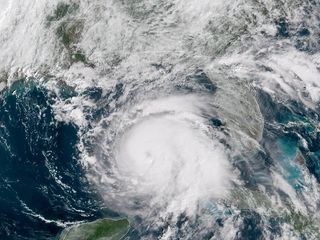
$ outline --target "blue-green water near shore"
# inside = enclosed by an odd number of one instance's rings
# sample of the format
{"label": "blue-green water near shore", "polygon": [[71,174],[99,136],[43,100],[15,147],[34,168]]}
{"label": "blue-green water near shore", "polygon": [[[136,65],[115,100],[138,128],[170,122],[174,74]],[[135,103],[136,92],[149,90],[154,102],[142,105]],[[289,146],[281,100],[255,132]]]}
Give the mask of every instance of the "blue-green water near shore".
{"label": "blue-green water near shore", "polygon": [[18,240],[51,239],[68,236],[75,238],[96,238],[106,234],[109,224],[99,224],[105,219],[126,219],[121,231],[129,240],[148,239],[220,239],[233,240],[320,239],[320,81],[320,2],[313,0],[210,0],[206,1],[188,0],[85,1],[81,0],[45,1],[0,0],[0,239]]}
{"label": "blue-green water near shore", "polygon": [[[63,88],[58,96],[49,91],[41,84],[37,84],[32,80],[21,80],[16,82],[9,88],[1,93],[0,104],[0,166],[0,216],[2,220],[0,224],[0,237],[15,239],[46,239],[55,236],[66,227],[76,223],[89,222],[104,217],[117,215],[103,208],[98,195],[93,188],[86,180],[84,170],[78,159],[78,129],[74,124],[60,122],[55,119],[52,106],[58,97],[68,98],[72,96],[72,91]],[[305,166],[311,174],[320,180],[319,141],[319,134],[316,130],[316,113],[308,112],[301,114],[300,108],[292,105],[290,109],[285,105],[281,110],[270,113],[265,109],[264,115],[274,124],[266,126],[263,140],[266,152],[270,152],[271,166],[279,166],[284,177],[298,192],[302,189],[304,182],[301,171]],[[248,229],[240,236],[250,238],[262,236],[262,232],[255,223],[259,222],[259,214],[251,210],[242,210],[241,216],[246,220],[244,230]],[[269,96],[263,95],[259,100],[273,104]],[[297,157],[300,153],[303,162],[297,162]],[[275,230],[277,225],[275,219],[273,223]],[[97,96],[96,91],[93,91],[92,96]],[[134,239],[135,232],[130,233]],[[231,212],[227,217],[232,216]]]}

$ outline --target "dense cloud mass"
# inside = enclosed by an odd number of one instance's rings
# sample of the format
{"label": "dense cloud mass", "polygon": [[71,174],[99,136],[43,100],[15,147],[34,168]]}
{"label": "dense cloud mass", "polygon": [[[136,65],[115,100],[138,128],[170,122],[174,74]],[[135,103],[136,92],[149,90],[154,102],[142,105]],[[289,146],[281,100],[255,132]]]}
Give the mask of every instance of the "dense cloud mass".
{"label": "dense cloud mass", "polygon": [[[317,239],[320,235],[319,216],[320,196],[320,71],[320,2],[311,0],[168,0],[118,0],[102,1],[74,0],[50,1],[0,0],[0,161],[1,169],[0,194],[0,206],[15,202],[17,211],[8,211],[9,207],[0,208],[0,237],[14,236],[18,239],[45,239],[55,236],[63,227],[103,217],[123,217],[130,219],[131,229],[127,235],[129,239]],[[24,182],[30,193],[24,193],[18,182]],[[21,231],[12,227],[25,222]],[[29,176],[35,176],[36,181],[31,181]]]}

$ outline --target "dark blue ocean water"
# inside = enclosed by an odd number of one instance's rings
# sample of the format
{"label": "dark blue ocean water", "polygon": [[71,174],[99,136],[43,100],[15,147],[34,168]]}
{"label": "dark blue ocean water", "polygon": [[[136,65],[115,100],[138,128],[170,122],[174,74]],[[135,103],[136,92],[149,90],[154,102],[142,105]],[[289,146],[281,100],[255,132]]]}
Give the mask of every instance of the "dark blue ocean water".
{"label": "dark blue ocean water", "polygon": [[[78,139],[78,128],[73,124],[56,121],[52,107],[58,97],[67,99],[77,93],[63,87],[58,96],[31,80],[21,80],[16,82],[8,89],[1,93],[0,102],[0,239],[53,239],[63,228],[62,223],[81,221],[88,221],[103,217],[113,215],[108,210],[104,209],[99,196],[85,178],[85,172],[79,161],[79,153],[77,149]],[[278,165],[287,181],[298,191],[304,185],[301,173],[301,163],[296,161],[297,153],[301,155],[309,172],[320,182],[320,133],[316,129],[319,118],[317,111],[307,110],[297,103],[293,102],[285,104],[276,103],[268,94],[261,92],[256,96],[265,119],[265,127],[263,139],[261,143],[266,153],[256,157],[267,163],[266,168]],[[262,237],[261,216],[253,210],[244,209],[238,217],[243,218],[243,225],[239,231],[237,239],[258,239]],[[108,103],[102,107],[88,113],[88,119],[98,119],[102,116],[108,114]],[[101,89],[88,89],[83,95],[95,100],[102,98]],[[276,233],[280,233],[279,219],[270,219],[269,227]],[[108,99],[116,99],[124,87],[120,85],[115,88],[115,93],[106,94]],[[139,239],[137,233],[132,229],[131,239]],[[218,128],[222,123],[216,119],[211,123]],[[245,170],[242,177],[251,180],[253,176],[245,176]],[[223,226],[223,219],[218,219],[217,224]],[[207,236],[208,239],[214,235],[213,232]],[[302,142],[302,138],[306,142],[307,148]],[[248,181],[252,186],[256,183]]]}
{"label": "dark blue ocean water", "polygon": [[[299,169],[297,165],[301,164],[306,166],[310,173],[320,182],[320,160],[319,156],[320,148],[320,133],[319,129],[320,119],[320,110],[318,109],[313,110],[305,108],[302,104],[295,102],[282,103],[276,102],[266,93],[260,92],[257,99],[259,103],[262,113],[265,119],[265,126],[263,139],[262,143],[265,149],[269,153],[279,151],[281,156],[276,155],[274,161],[278,161],[283,168],[289,182],[293,183],[299,181],[300,176]],[[305,163],[297,162],[295,158],[298,152],[301,155]]]}
{"label": "dark blue ocean water", "polygon": [[[12,87],[1,94],[0,101],[0,220],[0,239],[45,239],[52,238],[63,228],[53,221],[68,222],[96,219],[102,216],[100,209],[97,196],[87,183],[85,179],[83,170],[78,160],[78,153],[76,145],[78,143],[77,128],[73,125],[55,121],[52,106],[56,96],[32,81],[25,82],[22,80],[15,83]],[[41,219],[38,215],[52,222]]]}

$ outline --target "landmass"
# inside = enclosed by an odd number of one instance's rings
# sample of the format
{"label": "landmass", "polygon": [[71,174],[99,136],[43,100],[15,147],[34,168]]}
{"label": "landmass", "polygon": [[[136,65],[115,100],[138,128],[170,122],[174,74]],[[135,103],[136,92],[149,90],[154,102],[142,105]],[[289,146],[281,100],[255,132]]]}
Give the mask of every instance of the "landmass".
{"label": "landmass", "polygon": [[130,225],[128,219],[111,220],[113,219],[100,219],[93,222],[78,224],[64,229],[58,238],[58,240],[106,240],[104,239],[111,240],[119,240],[123,238],[127,233],[129,229]]}

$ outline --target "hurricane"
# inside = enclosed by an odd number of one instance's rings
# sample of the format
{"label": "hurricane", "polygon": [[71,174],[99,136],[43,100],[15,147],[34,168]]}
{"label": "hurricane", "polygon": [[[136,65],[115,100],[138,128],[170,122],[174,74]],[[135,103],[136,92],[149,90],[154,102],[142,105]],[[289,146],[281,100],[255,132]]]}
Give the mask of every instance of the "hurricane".
{"label": "hurricane", "polygon": [[[72,0],[44,1],[0,0],[0,239],[169,239],[238,239],[320,239],[320,56],[320,2],[313,0],[184,0],[108,0]],[[98,224],[112,224],[103,228]]]}

